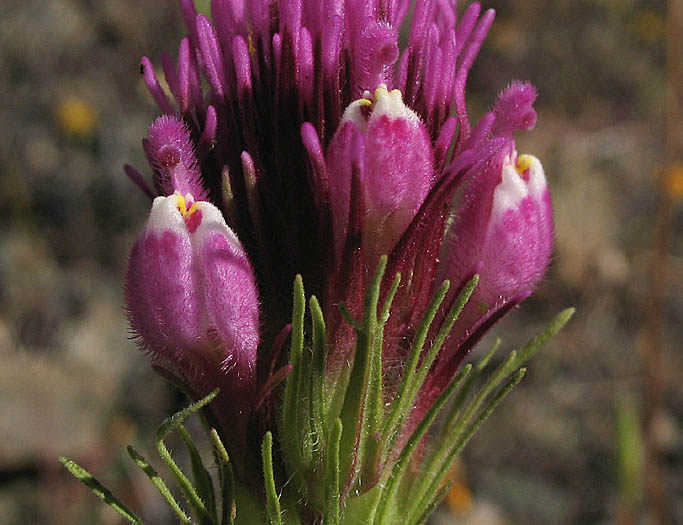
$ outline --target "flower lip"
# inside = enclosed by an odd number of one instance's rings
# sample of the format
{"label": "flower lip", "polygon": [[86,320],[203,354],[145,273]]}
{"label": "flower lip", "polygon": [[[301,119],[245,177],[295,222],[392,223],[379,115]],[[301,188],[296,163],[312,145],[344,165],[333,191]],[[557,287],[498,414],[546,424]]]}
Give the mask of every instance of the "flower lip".
{"label": "flower lip", "polygon": [[373,93],[367,90],[363,94],[362,98],[358,99],[350,104],[346,109],[342,117],[342,124],[347,121],[351,121],[356,125],[358,129],[364,132],[366,131],[370,121],[381,116],[385,116],[391,119],[396,119],[401,118],[406,119],[411,125],[418,126],[421,122],[419,116],[404,104],[401,91],[398,89],[388,90],[386,84],[380,84]]}
{"label": "flower lip", "polygon": [[493,199],[493,212],[502,213],[509,209],[517,208],[524,199],[530,195],[534,198],[540,198],[543,194],[547,187],[544,172],[540,162],[536,157],[529,155],[522,155],[515,159],[516,151],[511,157],[504,158],[501,176],[501,181],[495,189]]}
{"label": "flower lip", "polygon": [[[195,200],[192,194],[188,193],[184,195],[177,191],[171,195],[155,197],[147,225],[148,229],[157,231],[170,230],[180,233],[186,231],[193,235],[200,226],[214,224],[225,225],[225,220],[219,210],[209,202],[200,200]],[[232,231],[228,229],[228,235],[233,243],[240,243]]]}

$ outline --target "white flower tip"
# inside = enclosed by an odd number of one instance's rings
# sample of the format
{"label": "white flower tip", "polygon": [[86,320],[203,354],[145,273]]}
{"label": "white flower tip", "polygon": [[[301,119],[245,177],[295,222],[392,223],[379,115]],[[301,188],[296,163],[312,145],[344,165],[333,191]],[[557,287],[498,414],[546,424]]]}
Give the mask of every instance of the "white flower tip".
{"label": "white flower tip", "polygon": [[396,89],[388,91],[386,84],[382,84],[375,90],[374,96],[375,100],[373,112],[373,116],[378,116],[385,115],[391,118],[404,118],[414,125],[419,125],[420,121],[418,115],[405,105],[402,99],[402,94],[400,90]]}
{"label": "white flower tip", "polygon": [[147,230],[156,231],[172,231],[184,235],[191,234],[199,240],[203,239],[206,234],[211,231],[221,231],[235,246],[242,246],[235,234],[228,226],[220,210],[210,202],[204,201],[195,201],[192,195],[188,193],[184,196],[177,191],[173,195],[156,197],[153,202],[152,207],[146,226]]}
{"label": "white flower tip", "polygon": [[530,193],[536,197],[540,197],[546,189],[547,185],[543,168],[539,159],[532,155],[525,154],[519,156],[516,162],[516,169],[519,174],[525,176],[527,186],[529,189]]}
{"label": "white flower tip", "polygon": [[370,120],[384,115],[392,119],[405,119],[412,125],[417,126],[421,124],[420,117],[403,103],[401,90],[396,89],[388,91],[386,84],[380,84],[375,91],[374,94],[366,90],[361,98],[351,103],[345,110],[341,122],[352,121],[361,132],[366,130]]}
{"label": "white flower tip", "polygon": [[161,231],[162,230],[172,230],[180,233],[184,232],[186,228],[180,208],[181,202],[184,207],[184,199],[179,193],[167,196],[159,196],[154,199],[146,227],[149,230]]}
{"label": "white flower tip", "polygon": [[515,163],[509,156],[504,160],[500,182],[494,191],[493,208],[493,213],[502,213],[507,210],[517,208],[522,200],[530,195],[536,198],[541,198],[546,188],[544,171],[540,162],[536,157],[529,155],[522,155],[517,158]]}

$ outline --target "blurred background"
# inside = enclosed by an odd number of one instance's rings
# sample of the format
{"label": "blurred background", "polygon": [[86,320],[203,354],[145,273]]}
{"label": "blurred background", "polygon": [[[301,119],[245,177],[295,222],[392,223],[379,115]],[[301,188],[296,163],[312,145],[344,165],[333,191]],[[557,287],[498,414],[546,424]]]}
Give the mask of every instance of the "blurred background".
{"label": "blurred background", "polygon": [[[432,522],[492,525],[519,524],[683,523],[683,207],[683,171],[680,140],[681,0],[668,1],[680,15],[668,25],[671,43],[667,68],[667,4],[665,0],[488,0],[484,5],[498,9],[498,17],[469,79],[468,100],[473,117],[481,115],[511,79],[531,80],[539,89],[537,129],[518,136],[518,149],[543,159],[556,206],[556,252],[550,272],[536,294],[498,326],[493,335],[505,334],[505,349],[522,344],[564,307],[577,306],[575,318],[532,362],[526,378],[473,439],[453,474],[458,481]],[[185,400],[152,371],[129,338],[122,305],[122,276],[129,248],[148,211],[148,201],[123,175],[124,162],[146,169],[140,142],[157,111],[139,75],[139,57],[149,55],[157,65],[162,50],[174,55],[184,29],[176,3],[153,0],[4,0],[0,1],[0,449],[0,521],[4,524],[114,524],[122,522],[59,465],[57,455],[71,456],[113,489],[132,509],[144,508],[148,523],[167,523],[161,498],[128,458],[124,446],[132,442],[145,456],[154,457],[153,436],[156,426]]]}

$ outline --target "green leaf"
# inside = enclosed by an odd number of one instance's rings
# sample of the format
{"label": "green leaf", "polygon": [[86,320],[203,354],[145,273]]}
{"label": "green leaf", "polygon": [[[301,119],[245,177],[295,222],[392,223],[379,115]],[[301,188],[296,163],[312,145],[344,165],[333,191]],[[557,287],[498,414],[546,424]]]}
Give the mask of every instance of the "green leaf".
{"label": "green leaf", "polygon": [[453,486],[454,481],[450,481],[445,484],[438,492],[435,496],[424,509],[421,515],[414,521],[407,521],[407,523],[414,523],[420,525],[426,523],[429,518],[436,508]]}
{"label": "green leaf", "polygon": [[[366,424],[361,427],[361,444],[364,440],[364,459],[360,474],[363,479],[375,479],[381,444],[379,439],[384,417],[383,378],[383,363],[382,359],[383,351],[384,331],[385,325],[388,319],[393,299],[400,283],[400,274],[397,274],[388,293],[379,318],[375,324],[374,335],[371,342],[369,378],[364,412]],[[376,305],[373,310],[373,315],[376,315]],[[377,283],[381,287],[381,276]]]}
{"label": "green leaf", "polygon": [[451,440],[451,443],[443,443],[439,448],[439,453],[434,460],[424,467],[425,476],[418,489],[414,492],[415,500],[420,502],[408,511],[408,516],[424,516],[426,510],[436,505],[443,496],[435,496],[443,482],[457,456],[467,444],[476,431],[508,394],[521,380],[526,373],[526,369],[522,368],[516,372],[487,404],[475,421],[456,439]]}
{"label": "green leaf", "polygon": [[325,464],[325,507],[323,515],[323,525],[339,525],[340,521],[340,460],[339,456],[340,450],[340,442],[343,429],[341,419],[337,418],[331,430],[327,445]]}
{"label": "green leaf", "polygon": [[[306,444],[308,440],[304,435],[309,422],[303,420],[300,410],[303,391],[302,386],[305,301],[305,293],[301,275],[297,275],[294,282],[293,299],[293,310],[291,339],[290,362],[292,368],[286,380],[283,407],[283,439],[286,445],[285,450],[295,456],[288,459],[298,466],[305,455]],[[307,425],[302,430],[302,424]]]}
{"label": "green leaf", "polygon": [[413,352],[408,367],[404,372],[404,376],[395,401],[396,408],[392,407],[390,417],[394,417],[394,421],[384,427],[383,436],[386,446],[385,458],[392,448],[398,433],[404,421],[408,415],[433,363],[452,328],[478,283],[479,276],[475,275],[467,284],[455,300],[429,350],[423,359],[419,369],[416,374],[418,362],[424,342],[435,315],[448,290],[449,285],[448,281],[444,281],[435,296],[419,328],[415,338]]}
{"label": "green leaf", "polygon": [[233,508],[234,502],[234,478],[232,468],[227,451],[224,446],[216,430],[212,428],[209,433],[209,438],[212,444],[214,451],[214,456],[219,467],[221,488],[222,515],[221,520],[221,525],[232,525],[234,522]]}
{"label": "green leaf", "polygon": [[341,302],[338,305],[339,312],[347,323],[352,326],[356,332],[362,331],[362,325],[357,320],[354,316],[349,310],[345,303]]}
{"label": "green leaf", "polygon": [[273,470],[272,455],[272,432],[267,432],[264,437],[262,445],[262,456],[265,487],[267,511],[267,517],[269,525],[282,525],[282,521],[280,504],[276,489]]}
{"label": "green leaf", "polygon": [[461,413],[465,403],[473,388],[476,381],[500,346],[502,340],[498,337],[489,350],[477,363],[474,367],[472,373],[469,374],[465,382],[459,390],[453,402],[448,416],[442,428],[442,440],[447,439],[451,432]]}
{"label": "green leaf", "polygon": [[[455,457],[451,452],[461,440],[469,422],[490,392],[498,386],[502,380],[510,374],[516,359],[516,351],[511,352],[504,362],[499,365],[483,388],[476,394],[474,398],[463,411],[462,406],[473,385],[474,379],[481,373],[497,346],[496,344],[478,364],[456,397],[454,405],[443,429],[441,438],[433,452],[426,460],[423,465],[425,474],[418,480],[414,490],[415,500],[421,502],[436,490]],[[439,473],[433,478],[431,473]],[[433,479],[438,481],[429,482]]]}
{"label": "green leaf", "polygon": [[[473,372],[459,391],[444,426],[439,443],[423,463],[421,471],[424,473],[413,489],[414,500],[419,502],[409,514],[413,517],[429,504],[428,499],[440,486],[457,454],[462,450],[476,430],[507,394],[523,377],[525,369],[518,369],[533,356],[547,340],[559,331],[571,317],[575,310],[570,307],[559,314],[520,350],[511,352],[505,360],[498,366],[489,379],[465,408],[463,408],[476,380],[483,371],[501,343],[498,339],[490,350],[477,364]],[[469,423],[486,399],[510,374],[514,374],[488,403],[472,424]]]}
{"label": "green leaf", "polygon": [[179,425],[178,430],[186,445],[190,454],[193,475],[196,487],[200,498],[204,501],[208,511],[212,518],[211,523],[217,523],[218,519],[217,512],[213,481],[209,473],[204,465],[201,457],[191,437],[183,425]]}
{"label": "green leaf", "polygon": [[117,497],[112,494],[110,490],[105,487],[87,471],[74,461],[62,456],[58,459],[68,471],[77,479],[89,488],[94,494],[115,511],[125,518],[130,523],[136,525],[142,525],[142,521],[125,506],[120,501]]}
{"label": "green leaf", "polygon": [[571,319],[575,312],[575,307],[565,309],[561,312],[542,330],[530,341],[521,349],[517,353],[515,367],[521,366],[537,353],[543,345],[561,329]]}
{"label": "green leaf", "polygon": [[[574,313],[575,308],[569,308],[559,314],[542,330],[520,350],[513,350],[506,359],[495,371],[478,393],[463,415],[453,421],[445,430],[452,435],[460,432],[488,395],[506,378],[536,354],[542,345],[565,325]],[[478,366],[479,371],[483,370],[491,355],[487,355]],[[490,354],[498,347],[494,346]]]}
{"label": "green leaf", "polygon": [[[353,362],[353,366],[341,413],[343,432],[341,440],[340,457],[342,461],[342,474],[347,480],[347,488],[351,485],[363,462],[365,448],[369,439],[377,439],[371,432],[381,423],[376,420],[382,412],[374,407],[377,402],[381,403],[381,366],[378,371],[375,365],[378,361],[376,354],[381,352],[381,344],[377,344],[376,336],[377,324],[377,311],[382,279],[387,263],[387,256],[382,256],[379,261],[377,270],[366,292],[364,306],[364,317],[363,324],[357,335],[357,344]],[[379,399],[377,395],[378,384],[379,375]],[[373,405],[368,408],[368,402]]]}
{"label": "green leaf", "polygon": [[146,474],[174,512],[183,523],[191,524],[191,519],[182,509],[163,480],[145,458],[130,445],[126,448],[129,455],[139,468]]}
{"label": "green leaf", "polygon": [[165,444],[164,439],[172,432],[178,429],[181,424],[189,417],[198,411],[215,398],[219,390],[217,389],[202,399],[175,414],[171,417],[164,421],[157,431],[155,439],[155,445],[161,457],[164,461],[175,478],[184,495],[191,507],[199,522],[202,523],[206,520],[212,523],[215,523],[208,511],[205,504],[199,496],[189,480],[175,462]]}
{"label": "green leaf", "polygon": [[314,443],[320,443],[324,440],[325,416],[325,408],[326,404],[324,392],[324,385],[323,380],[325,376],[326,356],[326,332],[325,323],[322,311],[316,297],[312,296],[309,301],[312,324],[312,345],[313,351],[310,382],[310,405],[311,425],[314,433],[313,440]]}
{"label": "green leaf", "polygon": [[644,461],[644,446],[636,404],[628,396],[618,400],[617,409],[616,427],[617,437],[617,462],[620,500],[622,505],[629,507],[635,506],[642,497],[642,470]]}
{"label": "green leaf", "polygon": [[469,372],[472,365],[468,365],[458,372],[454,378],[440,395],[420,422],[401,452],[388,477],[376,514],[376,523],[392,523],[391,514],[394,509],[396,493],[403,474],[419,443],[425,435],[450,396],[459,386],[462,380]]}
{"label": "green leaf", "polygon": [[[450,285],[449,281],[444,281],[434,295],[422,319],[413,339],[407,363],[404,369],[401,381],[389,413],[385,419],[381,434],[381,442],[393,441],[393,437],[410,410],[412,402],[411,395],[415,378],[415,374],[429,329],[448,290]],[[387,449],[392,448],[387,445]]]}
{"label": "green leaf", "polygon": [[435,472],[433,465],[439,464],[439,458],[448,453],[448,448],[447,444],[453,439],[453,431],[454,425],[457,421],[474,386],[475,382],[498,349],[501,343],[500,337],[498,338],[487,352],[476,364],[466,376],[462,385],[458,390],[451,405],[448,416],[442,427],[440,438],[436,441],[437,445],[429,452],[422,462],[422,474],[416,483],[412,491],[415,501],[420,501],[420,499],[425,493],[429,493],[427,487],[431,478],[428,473]]}
{"label": "green leaf", "polygon": [[388,320],[390,315],[390,311],[392,303],[401,281],[401,273],[396,273],[394,280],[385,300],[380,317],[379,322],[379,326],[384,327]]}

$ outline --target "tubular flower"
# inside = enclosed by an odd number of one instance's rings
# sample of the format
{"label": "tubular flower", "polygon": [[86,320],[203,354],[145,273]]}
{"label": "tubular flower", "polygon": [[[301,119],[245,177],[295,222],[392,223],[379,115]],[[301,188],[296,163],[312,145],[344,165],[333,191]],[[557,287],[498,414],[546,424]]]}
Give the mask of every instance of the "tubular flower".
{"label": "tubular flower", "polygon": [[[194,396],[204,396],[218,386],[222,392],[216,403],[215,418],[220,423],[234,425],[244,433],[248,419],[247,400],[254,396],[256,359],[259,340],[259,311],[256,285],[250,264],[238,239],[226,224],[221,212],[210,202],[195,201],[189,193],[183,197],[177,191],[172,195],[155,198],[147,224],[132,249],[126,279],[126,300],[131,327],[159,371],[172,378]],[[236,448],[244,446],[237,431],[228,439]]]}
{"label": "tubular flower", "polygon": [[[219,401],[210,406],[222,437],[249,462],[257,453],[265,430],[281,428],[284,469],[296,471],[304,484],[314,488],[319,465],[287,439],[288,428],[277,426],[282,403],[286,405],[293,379],[288,378],[286,396],[270,395],[298,362],[280,351],[297,320],[292,327],[291,285],[298,274],[315,297],[327,329],[312,339],[324,337],[325,364],[321,379],[328,421],[342,420],[341,449],[343,494],[372,489],[393,466],[413,432],[450,383],[467,353],[490,325],[529,295],[542,277],[551,256],[553,224],[550,198],[539,160],[516,152],[513,133],[534,127],[536,90],[528,83],[512,82],[477,125],[470,124],[464,100],[467,76],[495,15],[472,2],[458,17],[455,0],[211,0],[211,18],[197,13],[192,0],[179,0],[189,35],[181,41],[175,61],[164,53],[160,62],[168,92],[163,88],[149,58],[142,58],[142,76],[163,115],[152,124],[143,146],[154,174],[151,187],[135,169],[126,166],[127,175],[153,200],[151,215],[130,256],[126,291],[131,327],[157,366],[198,397],[220,386]],[[403,419],[377,407],[394,451],[362,451],[369,408],[351,394],[360,362],[364,325],[360,326],[376,266],[387,264],[377,297],[393,300],[381,341],[382,408],[401,393],[412,345],[444,278],[452,284],[426,338],[436,340],[450,310],[475,273],[480,281],[437,356],[430,360],[411,416]],[[398,49],[399,29],[407,25],[406,49]]]}
{"label": "tubular flower", "polygon": [[363,206],[361,218],[362,251],[370,267],[375,266],[380,255],[391,251],[419,209],[430,188],[434,178],[433,155],[429,137],[419,117],[403,104],[401,92],[397,89],[389,93],[385,84],[380,84],[373,96],[367,91],[361,99],[350,104],[345,111],[338,128],[328,148],[327,156],[333,229],[337,259],[341,260],[344,247],[343,243],[348,237],[352,179],[355,175]]}

